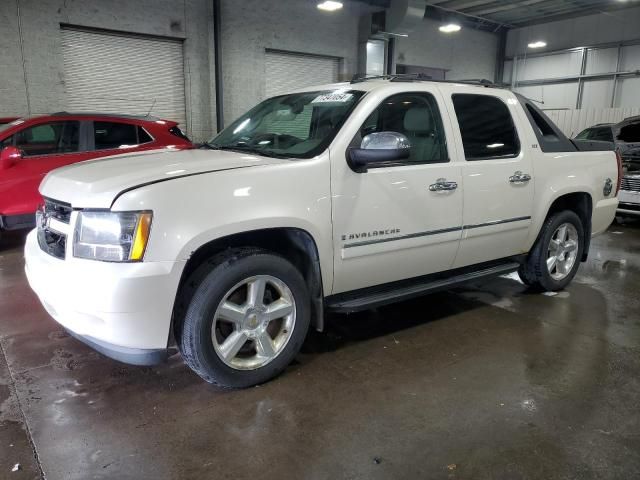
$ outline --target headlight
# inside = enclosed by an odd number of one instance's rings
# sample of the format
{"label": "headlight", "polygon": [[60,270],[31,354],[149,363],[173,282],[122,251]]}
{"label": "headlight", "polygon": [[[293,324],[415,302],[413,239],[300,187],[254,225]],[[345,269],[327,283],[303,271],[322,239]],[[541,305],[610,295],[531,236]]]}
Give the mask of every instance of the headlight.
{"label": "headlight", "polygon": [[97,211],[83,211],[79,213],[74,235],[73,253],[74,257],[114,262],[121,262],[142,261],[149,236],[152,218],[152,212],[119,212]]}

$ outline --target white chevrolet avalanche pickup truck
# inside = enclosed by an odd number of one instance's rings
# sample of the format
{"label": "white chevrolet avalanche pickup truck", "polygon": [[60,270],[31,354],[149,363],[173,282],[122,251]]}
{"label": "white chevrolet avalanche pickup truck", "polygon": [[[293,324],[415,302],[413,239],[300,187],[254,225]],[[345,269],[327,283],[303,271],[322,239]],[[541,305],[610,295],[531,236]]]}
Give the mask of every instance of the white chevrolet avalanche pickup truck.
{"label": "white chevrolet avalanche pickup truck", "polygon": [[177,346],[187,364],[206,381],[228,387],[245,387],[269,380],[283,370],[296,356],[310,327],[322,331],[324,311],[354,312],[446,288],[483,277],[517,271],[524,283],[536,289],[557,290],[566,286],[587,256],[591,237],[605,231],[615,217],[620,171],[613,151],[579,151],[533,103],[509,91],[487,85],[424,81],[418,78],[396,76],[309,88],[265,100],[230,125],[209,143],[190,151],[158,151],[90,161],[56,170],[46,177],[39,188],[46,201],[25,246],[27,278],[47,311],[72,335],[106,355],[131,364],[146,365],[161,362]]}

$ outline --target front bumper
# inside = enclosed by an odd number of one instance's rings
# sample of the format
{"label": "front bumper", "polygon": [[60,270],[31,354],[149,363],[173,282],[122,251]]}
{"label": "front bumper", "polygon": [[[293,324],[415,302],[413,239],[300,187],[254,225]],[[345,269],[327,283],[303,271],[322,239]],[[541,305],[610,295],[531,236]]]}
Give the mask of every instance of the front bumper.
{"label": "front bumper", "polygon": [[11,215],[0,215],[0,230],[12,230],[29,229],[35,227],[35,214],[31,214]]}
{"label": "front bumper", "polygon": [[640,216],[640,192],[624,190],[620,190],[618,194],[619,204],[617,211],[618,214]]}
{"label": "front bumper", "polygon": [[38,244],[35,230],[28,235],[25,247],[25,270],[30,285],[49,314],[74,336],[98,351],[108,356],[127,363],[147,365],[161,361],[166,355],[174,300],[183,266],[181,262],[110,263],[72,258],[68,254],[66,261],[56,258],[42,251]]}

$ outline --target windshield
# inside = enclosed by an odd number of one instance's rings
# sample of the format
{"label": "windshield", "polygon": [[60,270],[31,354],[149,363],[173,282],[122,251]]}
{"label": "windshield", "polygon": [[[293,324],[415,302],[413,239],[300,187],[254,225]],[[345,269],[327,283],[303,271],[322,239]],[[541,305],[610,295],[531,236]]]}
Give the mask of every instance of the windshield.
{"label": "windshield", "polygon": [[611,127],[607,126],[603,127],[594,127],[586,129],[576,136],[576,139],[587,140],[605,141],[612,142],[613,138]]}
{"label": "windshield", "polygon": [[337,133],[348,116],[364,93],[360,91],[342,90],[326,90],[285,95],[267,99],[239,118],[212,140],[208,145],[213,148],[245,151],[269,156],[299,158],[311,158],[326,149]]}

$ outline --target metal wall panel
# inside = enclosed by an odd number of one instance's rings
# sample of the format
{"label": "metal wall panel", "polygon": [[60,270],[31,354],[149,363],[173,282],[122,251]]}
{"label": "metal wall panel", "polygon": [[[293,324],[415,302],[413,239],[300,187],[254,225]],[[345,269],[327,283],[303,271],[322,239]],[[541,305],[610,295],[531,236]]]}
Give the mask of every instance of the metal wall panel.
{"label": "metal wall panel", "polygon": [[513,90],[536,102],[542,108],[575,108],[578,86],[577,82],[564,83],[540,85],[520,86]]}
{"label": "metal wall panel", "polygon": [[585,80],[584,82],[582,102],[581,108],[585,109],[592,108],[609,108],[611,105],[611,101],[613,93],[614,83],[613,79],[599,79],[597,80]]}
{"label": "metal wall panel", "polygon": [[629,77],[627,78],[622,78],[618,80],[618,85],[616,91],[615,105],[622,107],[640,107],[640,77]]}
{"label": "metal wall panel", "polygon": [[618,52],[617,46],[612,48],[590,49],[587,52],[586,74],[608,73],[615,72],[617,68]]}
{"label": "metal wall panel", "polygon": [[620,71],[637,71],[640,67],[640,45],[631,45],[622,47],[621,60]]}
{"label": "metal wall panel", "polygon": [[539,57],[519,58],[517,64],[517,81],[557,78],[580,74],[581,64],[581,52],[565,52],[567,53],[555,54]]}
{"label": "metal wall panel", "polygon": [[265,65],[265,94],[266,98],[289,92],[293,90],[310,86],[337,82],[340,63],[339,58],[318,56],[267,50]]}
{"label": "metal wall panel", "polygon": [[185,80],[182,41],[151,38],[62,28],[62,48],[64,61],[67,110],[80,112],[85,111],[134,114],[148,114],[179,122],[182,126],[186,126],[185,95]]}

